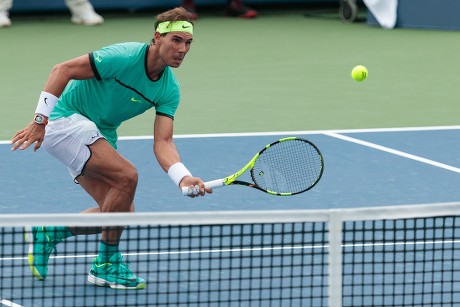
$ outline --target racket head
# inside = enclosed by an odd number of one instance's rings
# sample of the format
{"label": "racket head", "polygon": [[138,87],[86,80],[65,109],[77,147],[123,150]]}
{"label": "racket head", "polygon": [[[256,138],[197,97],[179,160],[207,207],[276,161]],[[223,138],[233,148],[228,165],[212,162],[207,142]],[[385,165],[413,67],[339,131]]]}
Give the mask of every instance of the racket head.
{"label": "racket head", "polygon": [[[273,195],[288,196],[306,192],[315,186],[321,178],[324,171],[324,162],[323,157],[319,149],[311,142],[305,139],[296,137],[287,137],[279,140],[268,145],[262,150],[259,153],[251,168],[250,172],[254,185],[253,187]],[[236,185],[240,182],[234,182]]]}

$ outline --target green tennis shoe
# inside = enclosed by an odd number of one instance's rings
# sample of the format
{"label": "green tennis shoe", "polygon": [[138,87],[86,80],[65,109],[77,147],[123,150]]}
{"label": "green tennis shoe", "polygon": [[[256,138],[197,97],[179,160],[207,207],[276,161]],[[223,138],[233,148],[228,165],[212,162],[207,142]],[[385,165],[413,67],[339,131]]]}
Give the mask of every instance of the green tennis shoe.
{"label": "green tennis shoe", "polygon": [[88,282],[89,282],[98,286],[108,286],[113,289],[141,289],[145,288],[146,284],[145,280],[134,275],[129,268],[127,263],[123,262],[122,255],[118,252],[113,255],[107,262],[101,262],[98,256],[93,259],[91,268],[88,275]]}
{"label": "green tennis shoe", "polygon": [[34,276],[39,280],[43,280],[47,277],[48,269],[48,264],[49,258],[55,247],[58,243],[62,241],[62,238],[56,238],[56,229],[53,227],[32,227],[25,227],[24,232],[25,240],[29,243],[28,252],[28,260],[30,268]]}

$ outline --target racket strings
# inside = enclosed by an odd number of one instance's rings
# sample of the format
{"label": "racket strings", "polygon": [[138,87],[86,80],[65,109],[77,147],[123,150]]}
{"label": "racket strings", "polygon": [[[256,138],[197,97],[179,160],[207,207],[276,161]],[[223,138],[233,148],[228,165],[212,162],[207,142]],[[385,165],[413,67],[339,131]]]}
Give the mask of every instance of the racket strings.
{"label": "racket strings", "polygon": [[259,157],[256,161],[252,170],[251,175],[255,183],[261,188],[278,193],[297,193],[305,191],[314,186],[321,176],[323,165],[322,157],[317,148],[305,140],[301,139],[293,139],[278,142],[273,144],[261,153]]}

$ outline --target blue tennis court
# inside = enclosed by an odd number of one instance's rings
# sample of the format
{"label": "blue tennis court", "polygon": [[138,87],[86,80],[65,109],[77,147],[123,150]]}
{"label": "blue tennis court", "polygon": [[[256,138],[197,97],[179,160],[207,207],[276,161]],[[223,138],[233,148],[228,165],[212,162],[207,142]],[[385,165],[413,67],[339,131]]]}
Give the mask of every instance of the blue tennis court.
{"label": "blue tennis court", "polygon": [[[460,155],[460,140],[459,127],[428,127],[428,128],[308,132],[296,131],[289,133],[235,134],[177,136],[176,143],[184,162],[194,175],[202,178],[206,181],[224,177],[239,169],[257,152],[266,145],[282,137],[294,135],[308,139],[317,145],[324,156],[325,170],[321,181],[311,191],[292,197],[276,197],[254,190],[236,186],[218,189],[206,198],[190,199],[182,196],[180,192],[158,166],[152,152],[152,138],[124,138],[119,141],[119,151],[137,166],[140,178],[135,202],[137,211],[179,211],[313,209],[345,208],[459,201],[460,197]],[[72,213],[79,212],[93,205],[92,201],[80,187],[74,183],[64,167],[42,149],[35,153],[31,150],[20,152],[9,152],[10,147],[5,140],[1,145],[0,185],[1,213]]]}
{"label": "blue tennis court", "polygon": [[[327,304],[327,243],[325,223],[311,221],[303,224],[287,224],[291,239],[285,241],[284,229],[279,231],[277,223],[265,232],[264,225],[238,226],[236,239],[231,237],[236,230],[224,228],[177,228],[131,229],[125,233],[121,248],[134,260],[133,269],[148,280],[147,290],[120,297],[111,289],[93,287],[86,282],[86,273],[98,247],[96,236],[73,238],[57,246],[59,253],[51,258],[50,269],[56,274],[44,282],[37,282],[28,272],[25,244],[21,244],[22,232],[2,234],[2,283],[10,283],[10,290],[2,292],[0,302],[6,306],[29,306],[66,305],[60,294],[73,293],[74,306],[96,306],[141,304],[198,306],[204,301],[211,306],[230,306],[235,294],[241,306],[263,305],[270,302],[274,307],[286,304],[320,306]],[[460,148],[459,127],[427,127],[418,128],[334,131],[299,131],[275,133],[196,135],[177,135],[176,142],[184,162],[193,173],[207,180],[223,177],[238,169],[265,145],[285,136],[299,136],[314,142],[324,154],[325,170],[322,179],[311,191],[292,197],[272,196],[255,190],[237,186],[217,189],[205,198],[192,199],[184,197],[157,165],[152,152],[152,139],[148,137],[123,138],[119,143],[119,151],[137,166],[140,178],[135,202],[138,212],[241,211],[338,209],[457,202],[460,198],[460,157],[456,154]],[[10,152],[6,141],[0,145],[2,159],[0,185],[1,213],[76,213],[94,204],[71,179],[66,170],[43,150],[38,151]],[[428,240],[426,236],[418,238],[417,233],[434,233],[432,240],[458,228],[459,220],[448,221],[450,231],[429,226],[440,223],[436,218],[420,226],[415,219],[411,228],[417,235],[405,237],[397,226],[390,231],[397,242],[381,244],[386,238],[369,238],[364,224],[350,231],[353,236],[362,231],[363,246],[355,245],[344,273],[356,273],[361,282],[343,290],[347,296],[354,292],[366,292],[374,280],[366,280],[366,270],[375,266],[374,261],[380,257],[381,267],[392,266],[386,276],[401,280],[401,276],[418,279],[418,269],[427,267],[425,253],[435,257],[443,256],[445,261],[429,261],[437,289],[443,279],[452,285],[451,292],[457,293],[457,276],[446,277],[444,270],[457,272],[460,267],[457,240],[443,241],[449,252],[433,250],[434,240],[418,248],[418,240]],[[403,305],[405,295],[397,295],[403,281],[373,286],[377,298],[344,299],[344,306],[387,305],[388,299],[381,295],[389,287],[393,287],[391,302],[398,306]],[[441,297],[434,306],[444,306],[443,301],[460,302],[456,294],[448,298]],[[25,267],[24,277],[8,279],[15,275],[14,266]],[[427,295],[425,290],[409,289],[417,298]],[[407,252],[399,247],[404,240],[411,246]],[[294,272],[310,272],[308,280]],[[15,300],[21,290],[27,297]],[[378,234],[385,224],[372,230]],[[261,238],[257,244],[248,236]],[[385,275],[377,274],[377,279],[386,280]],[[32,300],[32,295],[41,297],[41,301]],[[166,231],[168,239],[162,239],[161,233]],[[385,251],[394,256],[388,260]],[[102,302],[94,297],[105,297]],[[418,302],[408,302],[416,307]],[[358,260],[355,253],[362,253]]]}

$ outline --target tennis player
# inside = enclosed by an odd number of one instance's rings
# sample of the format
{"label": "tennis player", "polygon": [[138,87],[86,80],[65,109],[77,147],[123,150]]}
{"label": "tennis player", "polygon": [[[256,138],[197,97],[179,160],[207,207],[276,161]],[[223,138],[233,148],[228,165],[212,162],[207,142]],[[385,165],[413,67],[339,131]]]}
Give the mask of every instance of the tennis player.
{"label": "tennis player", "polygon": [[[212,193],[211,189],[205,188],[202,179],[193,176],[180,161],[180,157],[173,140],[173,130],[174,116],[180,100],[180,87],[171,69],[181,65],[192,44],[194,26],[189,12],[182,8],[176,8],[160,14],[156,17],[154,37],[149,44],[129,42],[112,45],[54,66],[39,99],[33,121],[15,134],[12,140],[12,150],[25,149],[34,144],[34,152],[43,146],[49,153],[65,165],[73,178],[97,203],[98,207],[87,209],[84,213],[115,212],[134,212],[134,199],[138,178],[136,168],[117,152],[117,129],[122,122],[155,108],[153,151],[159,164],[179,188],[198,185],[200,189],[196,196]],[[103,232],[98,255],[93,261],[87,281],[100,286],[109,286],[116,289],[141,289],[145,287],[145,280],[133,274],[122,258],[118,247],[123,228],[106,228],[33,227],[26,230],[26,239],[29,243],[29,264],[35,277],[42,281],[47,276],[49,256],[59,242],[70,236]]]}

